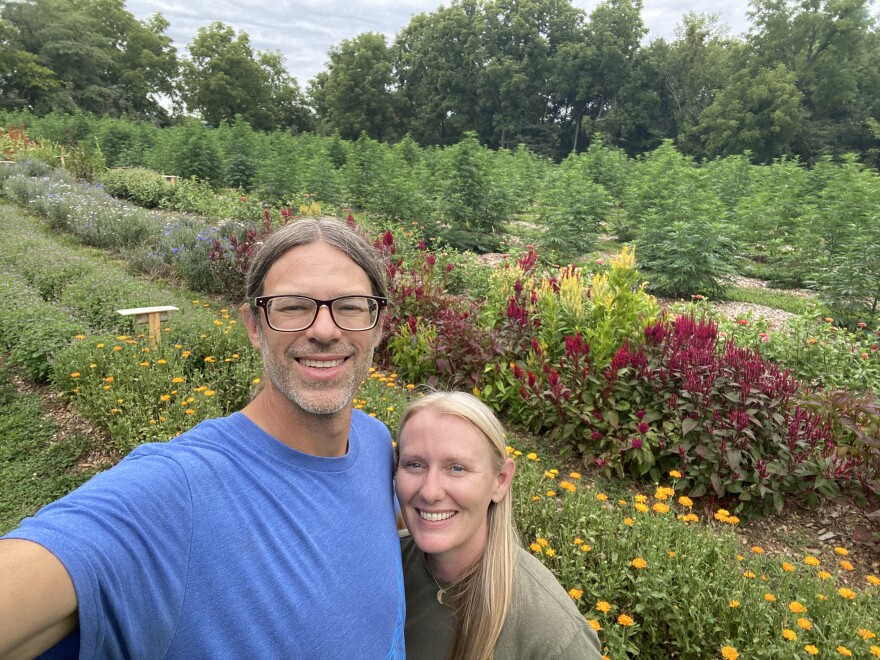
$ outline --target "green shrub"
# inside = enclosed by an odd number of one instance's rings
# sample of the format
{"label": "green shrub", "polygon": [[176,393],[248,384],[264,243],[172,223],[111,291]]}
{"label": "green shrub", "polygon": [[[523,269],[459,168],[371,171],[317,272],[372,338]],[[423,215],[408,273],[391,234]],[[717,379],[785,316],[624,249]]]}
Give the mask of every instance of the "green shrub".
{"label": "green shrub", "polygon": [[131,201],[140,206],[147,208],[156,208],[164,205],[168,198],[173,195],[174,190],[170,183],[161,175],[151,170],[140,168],[128,168],[124,169],[112,169],[105,172],[101,177],[101,181],[108,194]]}

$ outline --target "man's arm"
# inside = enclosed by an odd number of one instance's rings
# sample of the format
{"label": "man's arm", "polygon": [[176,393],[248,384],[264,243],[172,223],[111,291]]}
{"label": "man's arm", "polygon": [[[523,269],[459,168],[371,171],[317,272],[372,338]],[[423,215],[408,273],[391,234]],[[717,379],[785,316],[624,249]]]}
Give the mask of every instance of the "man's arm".
{"label": "man's arm", "polygon": [[75,630],[78,624],[76,592],[72,581],[63,564],[50,552],[39,544],[27,540],[8,539],[0,541],[0,659],[32,658],[48,649]]}

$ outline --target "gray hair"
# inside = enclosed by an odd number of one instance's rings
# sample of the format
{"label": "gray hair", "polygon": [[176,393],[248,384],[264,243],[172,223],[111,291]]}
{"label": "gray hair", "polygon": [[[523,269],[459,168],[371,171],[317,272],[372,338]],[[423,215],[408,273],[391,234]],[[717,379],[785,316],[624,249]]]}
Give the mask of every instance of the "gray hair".
{"label": "gray hair", "polygon": [[253,308],[253,299],[263,294],[263,287],[269,271],[276,261],[290,250],[301,245],[323,242],[339,249],[355,262],[367,274],[372,286],[373,296],[388,297],[388,283],[386,266],[381,255],[360,232],[339,220],[329,217],[299,219],[284,226],[270,235],[263,244],[254,258],[245,283],[245,293],[248,305]]}

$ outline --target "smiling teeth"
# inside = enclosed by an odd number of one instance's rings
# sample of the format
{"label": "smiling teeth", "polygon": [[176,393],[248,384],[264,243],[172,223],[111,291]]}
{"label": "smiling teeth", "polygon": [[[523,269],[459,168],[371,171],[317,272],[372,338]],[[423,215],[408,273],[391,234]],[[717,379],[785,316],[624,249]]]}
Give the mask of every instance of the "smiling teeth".
{"label": "smiling teeth", "polygon": [[456,512],[435,513],[431,513],[420,511],[419,513],[422,519],[435,522],[445,520],[451,518]]}
{"label": "smiling teeth", "polygon": [[312,360],[304,358],[300,360],[303,365],[308,367],[321,368],[330,368],[338,366],[344,363],[342,359],[329,361],[325,360]]}

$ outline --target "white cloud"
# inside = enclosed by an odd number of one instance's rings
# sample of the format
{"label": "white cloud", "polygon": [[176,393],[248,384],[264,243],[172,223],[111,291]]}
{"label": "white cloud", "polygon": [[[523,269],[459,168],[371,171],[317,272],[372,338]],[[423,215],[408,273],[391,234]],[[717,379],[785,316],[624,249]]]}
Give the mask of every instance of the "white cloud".
{"label": "white cloud", "polygon": [[[226,23],[238,31],[247,32],[254,48],[258,50],[278,50],[284,55],[286,66],[302,87],[326,66],[328,49],[365,31],[384,33],[390,42],[399,31],[407,25],[414,14],[434,11],[442,4],[451,4],[435,0],[262,0],[241,3],[228,0],[190,0],[186,3],[163,0],[128,0],[126,8],[140,20],[159,12],[171,23],[167,33],[174,41],[180,56],[185,54],[185,48],[193,39],[198,29],[216,21]],[[642,18],[649,30],[648,40],[659,37],[672,39],[674,27],[688,11],[718,14],[721,21],[729,26],[733,35],[743,33],[747,28],[747,0],[645,0]],[[575,0],[573,4],[589,13],[598,4],[598,0]]]}

